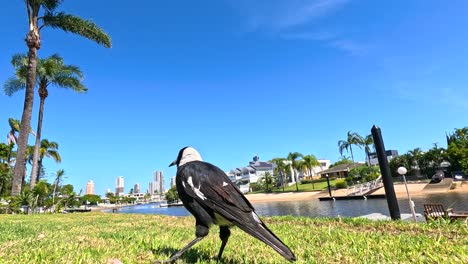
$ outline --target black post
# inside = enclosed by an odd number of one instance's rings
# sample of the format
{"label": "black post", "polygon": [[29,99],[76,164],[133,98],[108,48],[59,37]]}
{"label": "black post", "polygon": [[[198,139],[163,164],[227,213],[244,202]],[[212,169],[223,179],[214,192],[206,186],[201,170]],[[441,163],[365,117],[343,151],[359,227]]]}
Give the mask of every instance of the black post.
{"label": "black post", "polygon": [[388,164],[387,158],[380,128],[374,125],[371,130],[373,138],[375,148],[377,155],[384,186],[386,196],[391,218],[393,220],[397,220],[401,219],[401,217],[397,200],[393,184],[390,168]]}
{"label": "black post", "polygon": [[329,196],[332,197],[331,188],[329,179],[329,175],[327,174],[326,173],[327,184],[328,188]]}

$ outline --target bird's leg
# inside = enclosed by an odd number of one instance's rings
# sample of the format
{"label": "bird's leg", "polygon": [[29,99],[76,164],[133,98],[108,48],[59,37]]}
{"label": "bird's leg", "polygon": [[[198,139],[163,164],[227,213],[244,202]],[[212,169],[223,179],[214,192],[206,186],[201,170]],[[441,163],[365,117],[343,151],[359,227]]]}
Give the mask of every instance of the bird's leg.
{"label": "bird's leg", "polygon": [[222,256],[222,254],[229,238],[230,234],[230,230],[228,226],[220,226],[220,238],[222,241],[222,242],[218,255],[217,260],[220,261]]}
{"label": "bird's leg", "polygon": [[184,247],[184,248],[177,252],[171,255],[171,257],[167,260],[157,260],[153,263],[155,264],[166,263],[171,263],[178,259],[182,254],[198,242],[204,238],[205,237],[197,237]]}
{"label": "bird's leg", "polygon": [[157,260],[153,263],[155,264],[166,263],[171,263],[178,259],[179,257],[194,245],[198,242],[202,240],[208,233],[209,232],[209,228],[205,226],[201,225],[196,225],[196,238],[186,245],[184,248],[177,252],[171,255],[171,257],[167,260],[159,261],[161,260]]}

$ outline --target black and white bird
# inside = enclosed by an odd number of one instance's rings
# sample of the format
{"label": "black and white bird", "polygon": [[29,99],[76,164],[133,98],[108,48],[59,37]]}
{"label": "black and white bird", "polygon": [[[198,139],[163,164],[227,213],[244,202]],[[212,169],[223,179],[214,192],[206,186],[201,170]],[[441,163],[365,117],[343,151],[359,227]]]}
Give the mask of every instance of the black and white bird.
{"label": "black and white bird", "polygon": [[230,227],[236,226],[271,247],[289,261],[295,261],[296,258],[294,254],[262,221],[255,212],[255,209],[237,187],[233,184],[225,173],[217,167],[209,163],[203,161],[199,153],[193,147],[185,147],[179,151],[178,157],[170,166],[177,165],[176,185],[179,196],[183,203],[186,209],[192,213],[196,220],[196,238],[182,249],[171,256],[170,259],[162,262],[172,262],[179,258],[182,254],[198,242],[208,235],[209,229],[212,224],[220,225],[220,238],[222,242],[218,255],[218,260],[220,260],[224,249],[230,235]]}

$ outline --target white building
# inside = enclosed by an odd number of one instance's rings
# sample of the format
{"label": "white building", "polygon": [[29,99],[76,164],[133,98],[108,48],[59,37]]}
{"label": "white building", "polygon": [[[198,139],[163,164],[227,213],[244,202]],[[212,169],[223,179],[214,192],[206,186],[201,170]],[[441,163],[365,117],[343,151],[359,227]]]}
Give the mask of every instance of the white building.
{"label": "white building", "polygon": [[245,193],[250,191],[250,183],[257,183],[260,179],[264,177],[267,172],[273,176],[275,165],[268,162],[264,162],[260,161],[259,157],[255,156],[248,166],[240,168],[233,169],[226,173],[233,183],[237,185],[241,191]]}

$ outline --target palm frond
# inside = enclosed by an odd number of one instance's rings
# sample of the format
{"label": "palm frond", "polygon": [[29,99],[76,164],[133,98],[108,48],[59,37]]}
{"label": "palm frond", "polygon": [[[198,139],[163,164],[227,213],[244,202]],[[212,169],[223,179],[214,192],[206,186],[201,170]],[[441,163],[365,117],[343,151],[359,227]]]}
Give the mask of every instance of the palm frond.
{"label": "palm frond", "polygon": [[42,3],[43,8],[47,10],[48,12],[52,12],[64,1],[62,0],[43,0]]}
{"label": "palm frond", "polygon": [[5,94],[9,96],[11,96],[15,93],[26,88],[26,82],[23,82],[23,81],[16,78],[11,77],[4,83],[3,88]]}
{"label": "palm frond", "polygon": [[94,41],[98,44],[110,48],[111,46],[111,40],[109,36],[100,28],[92,21],[83,19],[79,17],[62,12],[56,13],[50,12],[46,12],[45,16],[42,18],[45,26],[62,29],[66,32],[70,32],[84,37]]}

